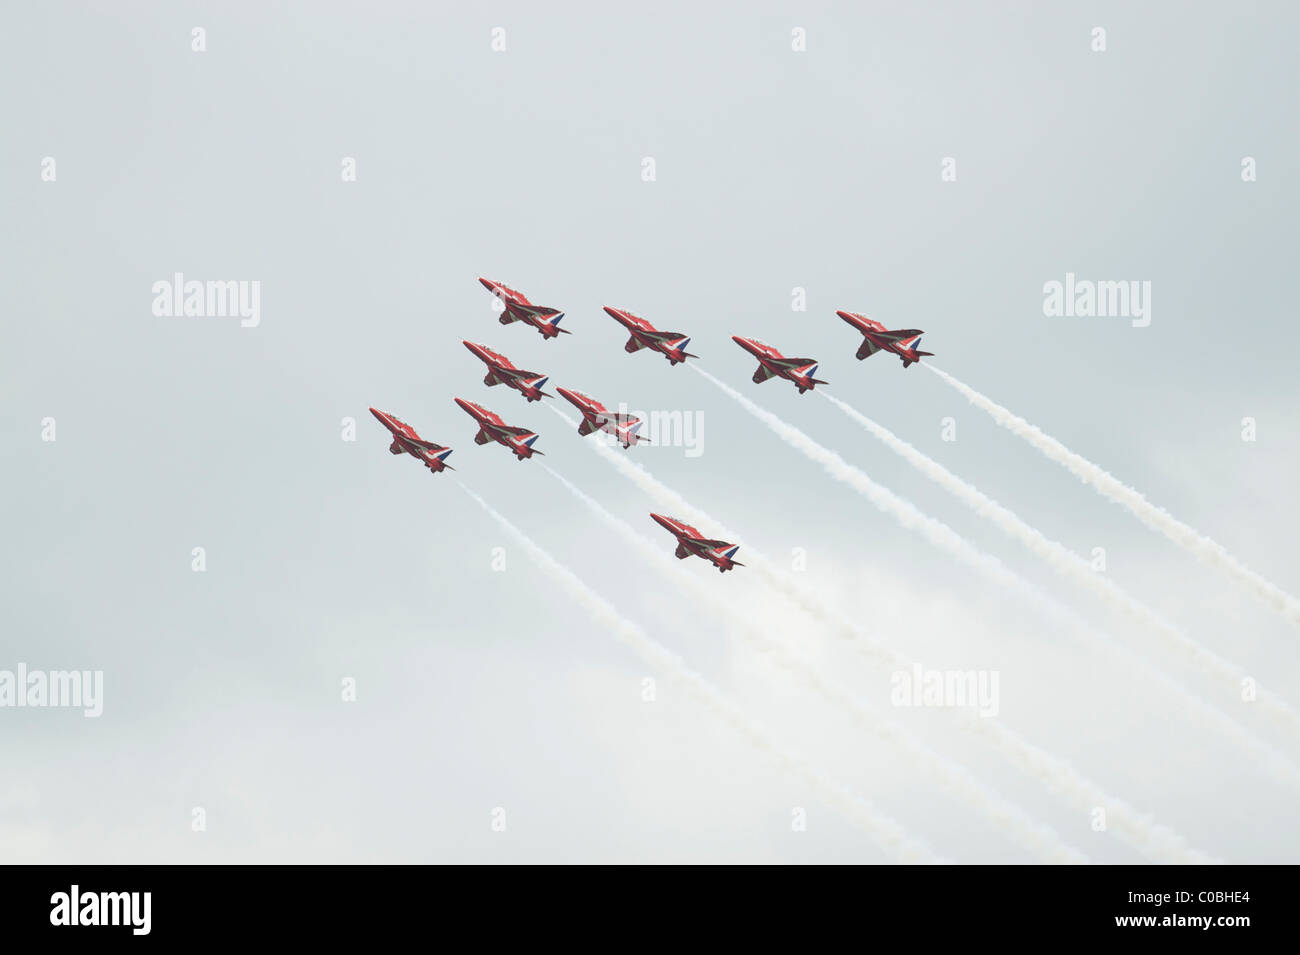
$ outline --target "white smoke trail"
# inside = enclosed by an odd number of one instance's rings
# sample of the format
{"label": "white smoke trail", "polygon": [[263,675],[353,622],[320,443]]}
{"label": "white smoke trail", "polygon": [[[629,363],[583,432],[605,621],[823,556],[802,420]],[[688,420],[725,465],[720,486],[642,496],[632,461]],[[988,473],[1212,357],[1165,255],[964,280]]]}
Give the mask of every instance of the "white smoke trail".
{"label": "white smoke trail", "polygon": [[853,488],[883,512],[895,518],[904,528],[918,531],[933,544],[962,562],[984,573],[996,582],[1057,613],[1059,609],[1052,606],[1026,581],[1008,569],[996,558],[980,551],[942,522],[924,514],[908,501],[874,481],[859,469],[849,464],[835,452],[819,444],[806,434],[753,402],[742,394],[696,365],[689,365],[766,425],[784,441],[821,465],[831,476]]}
{"label": "white smoke trail", "polygon": [[865,799],[776,743],[762,726],[750,719],[716,688],[675,654],[655,641],[541,548],[473,491],[461,484],[461,488],[494,520],[596,620],[611,629],[616,636],[635,651],[645,663],[669,674],[718,716],[787,769],[796,773],[821,792],[827,801],[874,838],[881,847],[901,861],[912,863],[936,863],[946,861]]}
{"label": "white smoke trail", "polygon": [[[626,454],[593,436],[585,443],[673,516],[710,529],[705,533],[716,534],[736,544],[739,535],[728,529],[715,519],[692,505],[681,496],[657,480]],[[760,554],[746,547],[745,561],[748,567],[762,577],[796,606],[832,628],[839,628],[840,622],[834,612],[821,601],[779,570]],[[578,423],[553,405],[547,405],[555,414],[575,428]]]}
{"label": "white smoke trail", "polygon": [[[1186,635],[1172,623],[1119,587],[1113,580],[1093,570],[1085,560],[1031,526],[1007,509],[908,443],[838,398],[824,393],[824,397],[925,475],[1047,562],[1055,571],[1077,582],[1115,608],[1121,610],[1159,635],[1166,646],[1237,693],[1248,676],[1242,667],[1224,660]],[[1300,783],[1300,771],[1287,757],[1248,732],[1245,728],[1179,686],[1161,671],[1157,671],[1167,687],[1175,691],[1216,727],[1294,783]],[[1293,733],[1300,733],[1300,716],[1272,692],[1260,689],[1255,703]]]}
{"label": "white smoke trail", "polygon": [[884,741],[901,747],[959,798],[987,816],[1016,842],[1046,861],[1058,864],[1082,864],[1088,861],[1083,853],[1064,842],[1053,829],[1034,820],[1023,810],[989,788],[959,764],[935,752],[904,727],[873,712],[845,687],[824,677],[784,641],[764,635],[765,628],[756,626],[714,587],[707,586],[698,575],[686,571],[668,551],[637,532],[549,466],[542,467],[590,509],[603,523],[630,543],[648,559],[674,578],[677,589],[689,590],[724,617],[742,617],[741,634],[755,649],[823,698],[848,709],[858,722]]}
{"label": "white smoke trail", "polygon": [[1000,425],[1025,440],[1050,459],[1061,465],[1109,500],[1121,504],[1148,526],[1156,530],[1206,563],[1224,570],[1279,613],[1293,626],[1300,627],[1300,601],[1243,564],[1222,546],[1148,501],[1140,492],[1124,484],[1105,470],[1073,452],[1038,428],[931,364],[922,363],[989,415]]}
{"label": "white smoke trail", "polygon": [[[1090,814],[1104,808],[1113,832],[1148,857],[1161,862],[1179,864],[1201,864],[1216,861],[1185,843],[1185,839],[1082,776],[1066,762],[1046,752],[1006,728],[959,708],[953,710],[961,728],[985,738],[1018,768],[1042,782],[1051,791],[1060,795],[1077,811]],[[877,662],[896,670],[911,670],[915,661],[862,632],[857,625],[788,577],[751,549],[746,552],[749,566],[759,572],[798,607],[828,626],[830,631],[853,642]],[[625,456],[599,442],[584,442],[662,506],[708,527],[721,528],[720,524],[703,512],[691,507],[682,497]],[[737,535],[722,529],[721,534],[734,542]],[[563,413],[555,409],[561,418],[576,424]]]}

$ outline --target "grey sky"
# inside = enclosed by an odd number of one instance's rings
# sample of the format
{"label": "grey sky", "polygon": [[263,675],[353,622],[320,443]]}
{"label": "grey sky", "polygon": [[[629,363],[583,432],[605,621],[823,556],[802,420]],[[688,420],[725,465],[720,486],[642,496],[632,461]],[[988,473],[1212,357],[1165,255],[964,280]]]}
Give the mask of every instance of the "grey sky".
{"label": "grey sky", "polygon": [[[622,347],[626,335],[599,307],[613,304],[690,335],[701,365],[941,520],[1293,755],[1299,751],[1232,694],[1148,648],[1154,644],[925,479],[824,401],[777,381],[755,386],[736,333],[819,359],[830,389],[1080,554],[1102,546],[1113,579],[1290,700],[1300,702],[1295,632],[1263,607],[998,427],[933,375],[884,355],[855,362],[858,339],[835,308],[922,330],[936,364],[1042,427],[1295,593],[1299,453],[1294,306],[1296,11],[1291,4],[1078,4],[732,4],[593,12],[585,5],[498,4],[481,12],[424,4],[90,4],[47,3],[10,8],[0,35],[0,71],[8,96],[0,170],[6,305],[0,342],[2,517],[0,668],[103,669],[105,713],[0,708],[0,859],[16,861],[887,861],[870,838],[665,681],[642,703],[645,667],[564,596],[453,483],[460,478],[647,631],[728,692],[779,739],[842,778],[956,861],[1028,861],[1025,852],[834,708],[775,671],[740,640],[739,621],[698,608],[537,466],[475,442],[458,394],[539,432],[544,461],[671,552],[646,498],[545,409],[483,382],[465,337],[607,403],[703,414],[704,454],[641,446],[627,452],[705,511],[782,567],[803,547],[802,582],[928,667],[998,669],[1003,721],[1227,861],[1296,861],[1295,795],[1219,737],[1192,730],[1151,679],[1092,652],[833,481],[692,371]],[[693,560],[683,566],[758,611],[832,673],[1103,862],[1142,858],[1001,760],[954,733],[945,713],[888,707],[889,678],[772,593],[748,567],[724,576]],[[261,323],[153,316],[151,285],[173,275],[261,282]],[[1042,285],[1065,277],[1152,282],[1152,320],[1044,317]],[[560,341],[497,323],[481,274],[567,312]],[[391,456],[367,405],[391,411],[455,451],[443,476]],[[808,831],[791,832],[791,807],[808,808]],[[339,701],[343,677],[357,680],[357,702]],[[342,158],[356,158],[358,181],[341,182]],[[190,831],[194,806],[207,809],[207,832]],[[1258,182],[1242,182],[1242,157],[1257,160]],[[192,548],[206,548],[207,571],[191,572]],[[957,181],[940,181],[943,157],[956,159]],[[807,289],[807,312],[791,311],[793,288]],[[206,29],[206,53],[191,51],[192,28]],[[793,28],[807,29],[807,51],[791,51]]]}

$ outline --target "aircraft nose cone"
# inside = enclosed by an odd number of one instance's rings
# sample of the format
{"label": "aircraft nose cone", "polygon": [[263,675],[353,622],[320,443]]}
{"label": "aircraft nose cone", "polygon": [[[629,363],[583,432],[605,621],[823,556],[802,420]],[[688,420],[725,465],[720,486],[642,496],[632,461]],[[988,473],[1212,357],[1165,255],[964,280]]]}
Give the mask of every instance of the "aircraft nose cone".
{"label": "aircraft nose cone", "polygon": [[489,290],[489,291],[493,289],[493,283],[485,278],[479,276],[478,280],[485,288]]}
{"label": "aircraft nose cone", "polygon": [[603,310],[611,317],[618,318],[617,310],[612,307],[608,306],[602,306]]}
{"label": "aircraft nose cone", "polygon": [[748,341],[740,336],[734,336],[733,334],[732,339],[736,344],[744,346]]}

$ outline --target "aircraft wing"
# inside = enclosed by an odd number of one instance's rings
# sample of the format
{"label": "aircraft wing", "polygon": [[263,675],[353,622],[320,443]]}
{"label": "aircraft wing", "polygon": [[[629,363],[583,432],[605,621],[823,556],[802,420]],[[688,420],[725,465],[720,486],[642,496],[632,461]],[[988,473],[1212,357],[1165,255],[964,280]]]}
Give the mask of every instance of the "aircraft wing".
{"label": "aircraft wing", "polygon": [[658,341],[670,341],[687,337],[680,333],[652,329],[650,330],[645,330],[641,333]]}
{"label": "aircraft wing", "polygon": [[787,358],[782,360],[782,363],[794,370],[801,371],[818,363],[815,359],[805,358]]}
{"label": "aircraft wing", "polygon": [[856,353],[856,358],[861,360],[872,355],[881,350],[881,346],[870,338],[864,337],[863,341]]}
{"label": "aircraft wing", "polygon": [[404,439],[408,443],[425,450],[432,451],[439,451],[444,450],[444,446],[418,438],[410,437]]}
{"label": "aircraft wing", "polygon": [[755,372],[753,376],[753,381],[757,383],[765,381],[773,377],[775,373],[766,364],[760,364]]}
{"label": "aircraft wing", "polygon": [[588,435],[595,431],[596,427],[589,418],[584,418],[579,426],[578,431],[580,435]]}
{"label": "aircraft wing", "polygon": [[690,556],[692,552],[684,545],[686,544],[679,543],[674,554],[680,559],[684,559]]}
{"label": "aircraft wing", "polygon": [[504,426],[496,429],[504,433],[518,436],[533,435],[534,433],[529,429],[521,427],[516,427]]}
{"label": "aircraft wing", "polygon": [[647,346],[635,335],[631,335],[625,346],[625,350],[630,353],[635,352]]}

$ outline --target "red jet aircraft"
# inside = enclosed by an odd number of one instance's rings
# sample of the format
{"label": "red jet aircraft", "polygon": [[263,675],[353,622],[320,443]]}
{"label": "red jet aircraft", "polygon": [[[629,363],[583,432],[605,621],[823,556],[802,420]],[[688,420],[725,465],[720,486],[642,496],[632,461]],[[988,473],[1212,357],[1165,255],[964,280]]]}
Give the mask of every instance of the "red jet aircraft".
{"label": "red jet aircraft", "polygon": [[905,368],[919,361],[922,356],[931,356],[933,353],[918,350],[922,331],[915,329],[888,330],[882,323],[874,321],[863,315],[837,309],[837,315],[861,333],[864,339],[856,354],[857,359],[862,360],[881,350],[892,352],[900,357]]}
{"label": "red jet aircraft", "polygon": [[744,564],[732,559],[740,547],[724,541],[706,539],[693,527],[673,518],[651,512],[652,518],[663,527],[675,535],[678,542],[675,554],[679,559],[684,559],[692,555],[698,556],[711,561],[721,573]]}
{"label": "red jet aircraft", "polygon": [[407,453],[417,458],[435,474],[447,468],[455,469],[445,463],[445,459],[452,453],[452,449],[422,439],[412,427],[394,416],[371,407],[369,412],[392,433],[394,439],[389,448],[390,452],[395,455]]}
{"label": "red jet aircraft", "polygon": [[684,350],[690,339],[680,333],[656,330],[647,320],[636,316],[626,310],[605,306],[604,311],[621,324],[630,332],[630,338],[625,344],[625,351],[633,353],[643,348],[648,347],[663,354],[672,365],[685,362],[686,358],[698,358]]}
{"label": "red jet aircraft", "polygon": [[484,378],[484,385],[493,386],[504,383],[520,392],[529,402],[538,401],[543,397],[552,397],[540,389],[548,381],[548,376],[541,376],[536,373],[519,369],[506,357],[493,351],[485,346],[467,341],[462,341],[466,348],[485,363],[489,369]]}
{"label": "red jet aircraft", "polygon": [[475,437],[475,443],[482,445],[494,440],[510,449],[521,461],[535,454],[543,454],[532,447],[539,435],[524,428],[507,426],[498,415],[476,404],[457,397],[454,401],[478,422],[480,429]]}
{"label": "red jet aircraft", "polygon": [[733,341],[757,358],[760,364],[753,376],[753,382],[760,383],[773,377],[784,378],[794,383],[800,394],[813,389],[818,384],[829,384],[814,377],[818,366],[815,360],[804,358],[786,358],[775,348],[756,339],[733,336]]}
{"label": "red jet aircraft", "polygon": [[533,326],[547,339],[557,338],[560,333],[571,334],[566,330],[558,327],[559,321],[564,317],[564,313],[557,309],[532,304],[523,294],[499,283],[480,277],[479,282],[499,299],[505,307],[498,320],[501,324],[506,325],[518,321],[523,321]]}
{"label": "red jet aircraft", "polygon": [[579,392],[557,386],[558,392],[581,412],[583,419],[578,428],[578,434],[586,436],[598,430],[615,435],[625,449],[638,442],[648,440],[636,433],[642,425],[641,420],[633,416],[610,413],[603,404]]}

